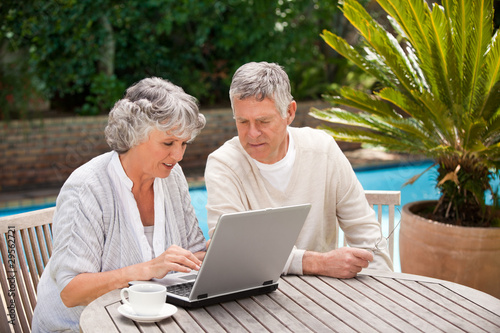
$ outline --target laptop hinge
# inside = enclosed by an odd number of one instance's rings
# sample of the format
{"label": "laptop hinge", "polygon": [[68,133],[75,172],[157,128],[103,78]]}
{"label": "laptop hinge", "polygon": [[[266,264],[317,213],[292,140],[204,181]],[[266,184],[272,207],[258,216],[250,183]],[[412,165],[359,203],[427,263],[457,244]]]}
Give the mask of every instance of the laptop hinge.
{"label": "laptop hinge", "polygon": [[201,294],[197,296],[197,298],[198,300],[203,299],[208,297],[208,295],[206,292],[205,294]]}
{"label": "laptop hinge", "polygon": [[267,281],[266,281],[262,284],[265,285],[269,285],[273,284],[273,280],[269,280]]}

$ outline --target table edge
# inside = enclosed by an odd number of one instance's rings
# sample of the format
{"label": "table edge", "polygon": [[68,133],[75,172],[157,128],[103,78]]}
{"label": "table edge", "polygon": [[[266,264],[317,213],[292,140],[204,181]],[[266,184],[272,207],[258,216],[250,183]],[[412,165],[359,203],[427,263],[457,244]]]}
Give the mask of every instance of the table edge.
{"label": "table edge", "polygon": [[393,272],[369,269],[365,269],[357,275],[362,275],[403,279],[422,282],[437,283],[442,285],[474,302],[480,306],[494,313],[500,313],[500,299],[493,296],[487,293],[458,283],[435,278],[405,273]]}
{"label": "table edge", "polygon": [[[439,279],[417,275],[395,272],[373,270],[371,269],[365,269],[357,275],[363,276],[367,276],[393,278],[440,284],[475,303],[489,311],[496,313],[500,313],[500,299],[479,290],[468,287],[457,283]],[[84,314],[93,308],[107,305],[120,300],[120,289],[116,289],[105,294],[90,303],[82,312],[80,319],[80,330],[82,333],[87,325],[91,325],[90,318],[84,317]],[[97,318],[93,317],[91,322],[95,322]]]}

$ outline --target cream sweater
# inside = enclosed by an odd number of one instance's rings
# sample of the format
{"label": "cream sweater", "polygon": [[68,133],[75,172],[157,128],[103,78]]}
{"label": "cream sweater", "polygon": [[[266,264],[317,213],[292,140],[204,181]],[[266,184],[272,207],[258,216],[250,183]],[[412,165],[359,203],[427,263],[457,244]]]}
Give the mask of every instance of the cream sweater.
{"label": "cream sweater", "polygon": [[[207,209],[209,231],[211,235],[220,215],[226,213],[306,203],[311,203],[312,207],[283,273],[288,274],[302,274],[302,258],[305,250],[326,252],[337,248],[337,240],[336,225],[337,221],[344,232],[349,246],[363,248],[373,247],[381,233],[381,229],[373,211],[366,200],[363,189],[356,176],[349,162],[333,138],[322,131],[309,128],[288,128],[295,142],[296,156],[290,181],[284,192],[278,190],[262,177],[259,170],[252,159],[244,150],[237,136],[228,141],[209,156],[205,172],[205,178],[208,195]],[[392,270],[392,262],[387,250],[382,253],[377,253],[369,269]]]}

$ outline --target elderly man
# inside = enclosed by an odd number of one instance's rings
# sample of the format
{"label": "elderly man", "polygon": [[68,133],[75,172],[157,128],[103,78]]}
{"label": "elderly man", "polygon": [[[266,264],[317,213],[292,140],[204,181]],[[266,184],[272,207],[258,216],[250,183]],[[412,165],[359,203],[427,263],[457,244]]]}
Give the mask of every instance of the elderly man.
{"label": "elderly man", "polygon": [[[317,129],[289,127],[295,116],[297,106],[292,96],[288,76],[279,65],[263,62],[257,63],[253,62],[241,66],[234,75],[229,93],[238,134],[210,155],[207,162],[205,177],[208,194],[207,208],[209,229],[212,234],[220,214],[241,211],[306,203],[312,203],[311,210],[283,272],[285,274],[310,274],[346,278],[354,277],[365,267],[381,270],[392,270],[392,262],[387,250],[370,251],[381,237],[380,226],[366,200],[363,189],[350,164],[332,137]],[[350,247],[337,248],[336,225],[337,221],[344,232]],[[379,247],[384,248],[386,240],[382,239]]]}

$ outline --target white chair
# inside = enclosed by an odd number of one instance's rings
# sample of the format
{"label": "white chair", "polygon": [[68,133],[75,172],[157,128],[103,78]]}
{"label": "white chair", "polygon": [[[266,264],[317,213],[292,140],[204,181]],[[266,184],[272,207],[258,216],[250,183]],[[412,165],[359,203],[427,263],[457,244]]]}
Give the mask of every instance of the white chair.
{"label": "white chair", "polygon": [[33,211],[0,218],[0,248],[2,264],[0,266],[0,332],[30,332],[33,313],[37,298],[36,289],[42,273],[52,253],[52,234],[51,225],[55,207]]}
{"label": "white chair", "polygon": [[[372,208],[377,207],[377,214],[378,220],[382,225],[383,211],[383,206],[388,206],[388,216],[389,228],[388,235],[394,230],[395,220],[395,207],[401,204],[401,191],[384,191],[368,190],[364,192],[368,202]],[[394,257],[394,235],[392,234],[388,240],[389,252],[392,260]],[[347,243],[343,234],[340,233],[338,242],[340,246],[346,246]],[[337,234],[339,234],[339,227],[337,223]]]}

